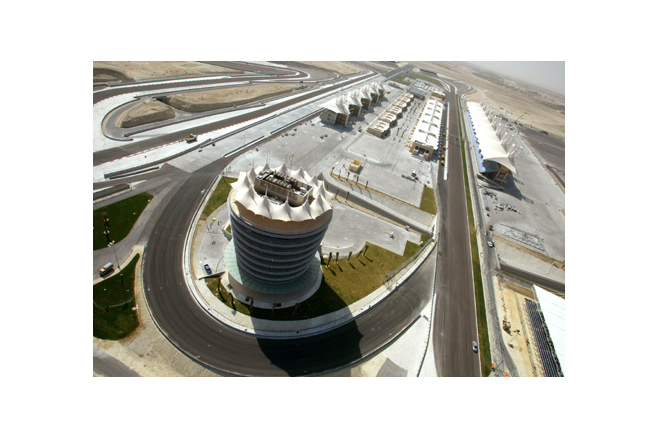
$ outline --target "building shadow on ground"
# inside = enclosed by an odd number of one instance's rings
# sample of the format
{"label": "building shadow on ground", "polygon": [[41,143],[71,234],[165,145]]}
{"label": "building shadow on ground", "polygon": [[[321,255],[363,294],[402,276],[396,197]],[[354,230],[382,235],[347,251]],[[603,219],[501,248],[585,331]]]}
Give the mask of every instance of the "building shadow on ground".
{"label": "building shadow on ground", "polygon": [[[360,342],[363,337],[351,315],[345,317],[348,322],[332,330],[319,334],[288,339],[282,339],[258,337],[257,340],[260,348],[273,365],[279,368],[290,376],[296,376],[316,374],[343,367],[360,359],[362,355],[360,348]],[[300,304],[296,311],[298,320],[308,320],[311,315],[319,315],[318,307],[324,307],[332,312],[347,307],[346,303],[322,280],[319,290],[310,298]]]}

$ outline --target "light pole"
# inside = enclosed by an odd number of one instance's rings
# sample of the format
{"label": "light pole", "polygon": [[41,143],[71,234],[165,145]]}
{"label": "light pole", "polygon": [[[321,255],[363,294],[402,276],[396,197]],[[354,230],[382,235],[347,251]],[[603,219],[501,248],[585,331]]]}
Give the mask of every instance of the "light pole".
{"label": "light pole", "polygon": [[126,293],[123,281],[123,276],[118,258],[117,256],[115,246],[114,248],[115,241],[112,241],[107,245],[113,249],[117,262],[117,266],[119,270],[120,274],[120,278],[124,300],[124,308],[128,305],[128,301],[126,297]]}

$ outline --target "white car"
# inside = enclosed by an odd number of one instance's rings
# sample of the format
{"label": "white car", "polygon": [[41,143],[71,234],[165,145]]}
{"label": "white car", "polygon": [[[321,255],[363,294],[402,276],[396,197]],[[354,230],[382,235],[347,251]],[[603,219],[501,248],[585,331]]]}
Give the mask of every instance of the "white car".
{"label": "white car", "polygon": [[487,243],[488,247],[492,248],[494,247],[494,243],[491,241],[487,241]]}
{"label": "white car", "polygon": [[478,347],[476,341],[472,341],[472,348],[475,353],[478,353]]}

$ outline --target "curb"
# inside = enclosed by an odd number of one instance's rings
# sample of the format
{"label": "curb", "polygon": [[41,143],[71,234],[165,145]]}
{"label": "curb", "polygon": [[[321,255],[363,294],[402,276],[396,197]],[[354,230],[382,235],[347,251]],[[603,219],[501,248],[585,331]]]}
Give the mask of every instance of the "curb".
{"label": "curb", "polygon": [[[185,270],[186,283],[190,292],[201,308],[205,310],[209,315],[228,327],[240,332],[263,338],[293,338],[310,336],[329,331],[352,321],[375,306],[388,297],[415,272],[426,260],[436,245],[436,240],[432,240],[432,245],[428,245],[415,261],[409,265],[409,269],[396,282],[394,287],[390,290],[383,285],[360,300],[347,307],[329,314],[302,321],[294,321],[298,324],[313,325],[329,318],[334,318],[330,322],[308,327],[278,331],[258,329],[238,323],[222,312],[227,311],[232,315],[240,314],[223,304],[220,304],[220,310],[213,308],[199,289],[192,275],[191,257],[194,238],[192,231],[198,222],[202,211],[215,186],[222,178],[218,176],[207,192],[206,196],[198,208],[194,218],[188,229],[185,242],[183,257],[183,266]],[[258,321],[263,320],[244,316],[252,321]],[[268,319],[263,322],[273,322]]]}

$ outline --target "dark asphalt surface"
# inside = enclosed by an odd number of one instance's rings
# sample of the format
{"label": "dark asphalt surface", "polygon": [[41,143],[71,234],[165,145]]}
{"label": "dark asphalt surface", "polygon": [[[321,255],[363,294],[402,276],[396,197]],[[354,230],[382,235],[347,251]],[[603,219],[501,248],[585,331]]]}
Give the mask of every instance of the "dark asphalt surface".
{"label": "dark asphalt surface", "polygon": [[374,353],[415,320],[430,298],[434,264],[434,256],[425,262],[417,273],[381,304],[349,323],[326,333],[298,339],[285,340],[260,338],[239,332],[220,323],[201,310],[187,289],[181,264],[186,233],[193,216],[203,197],[202,190],[207,190],[216,176],[228,163],[228,159],[221,159],[193,173],[175,189],[176,193],[156,221],[144,254],[143,273],[145,293],[151,314],[166,337],[180,350],[192,359],[214,371],[240,375],[268,376],[317,374],[363,360],[364,355]]}
{"label": "dark asphalt surface", "polygon": [[129,367],[112,357],[94,348],[93,363],[93,371],[97,374],[104,377],[140,377],[140,375]]}
{"label": "dark asphalt surface", "polygon": [[501,271],[509,273],[543,287],[545,287],[565,294],[565,284],[555,280],[529,272],[518,267],[511,266],[502,261],[500,264]]}
{"label": "dark asphalt surface", "polygon": [[444,168],[439,166],[438,185],[439,208],[441,213],[438,245],[439,253],[435,286],[436,296],[434,319],[433,345],[436,369],[438,376],[481,376],[480,370],[479,355],[472,350],[472,341],[478,341],[473,280],[464,177],[462,165],[462,155],[459,142],[455,136],[459,131],[457,117],[458,112],[455,103],[455,93],[449,92],[446,99],[450,102],[448,125],[449,142],[448,151],[448,180],[444,181]]}
{"label": "dark asphalt surface", "polygon": [[[266,376],[319,374],[362,362],[385,348],[399,334],[415,321],[430,299],[436,259],[436,250],[417,271],[386,300],[351,322],[326,333],[308,337],[287,340],[260,338],[237,331],[216,321],[200,308],[187,289],[181,264],[186,233],[196,210],[215,177],[220,174],[231,159],[220,159],[191,174],[166,168],[151,174],[148,179],[159,178],[158,186],[167,184],[168,194],[152,214],[148,225],[140,235],[139,241],[146,243],[142,264],[144,289],[149,311],[162,332],[174,345],[191,359],[220,374]],[[116,184],[117,182],[94,184],[95,189]],[[160,137],[156,144],[168,143],[167,139]],[[205,126],[202,132],[217,128]],[[134,180],[142,180],[145,176],[134,176]],[[123,150],[118,156],[128,154]]]}
{"label": "dark asphalt surface", "polygon": [[543,134],[532,128],[524,126],[525,127],[517,126],[518,130],[524,137],[526,141],[535,151],[541,158],[545,164],[556,168],[565,171],[565,140],[555,136]]}
{"label": "dark asphalt surface", "polygon": [[193,133],[197,135],[216,130],[272,113],[280,109],[288,107],[295,104],[335,89],[340,89],[358,80],[353,80],[346,83],[340,84],[321,90],[316,91],[269,107],[256,109],[252,112],[220,121],[198,126],[193,129],[187,129],[164,135],[151,139],[138,142],[128,141],[126,145],[106,150],[95,152],[93,155],[93,166],[97,166],[101,164],[134,154],[162,145],[181,140],[188,134]]}

